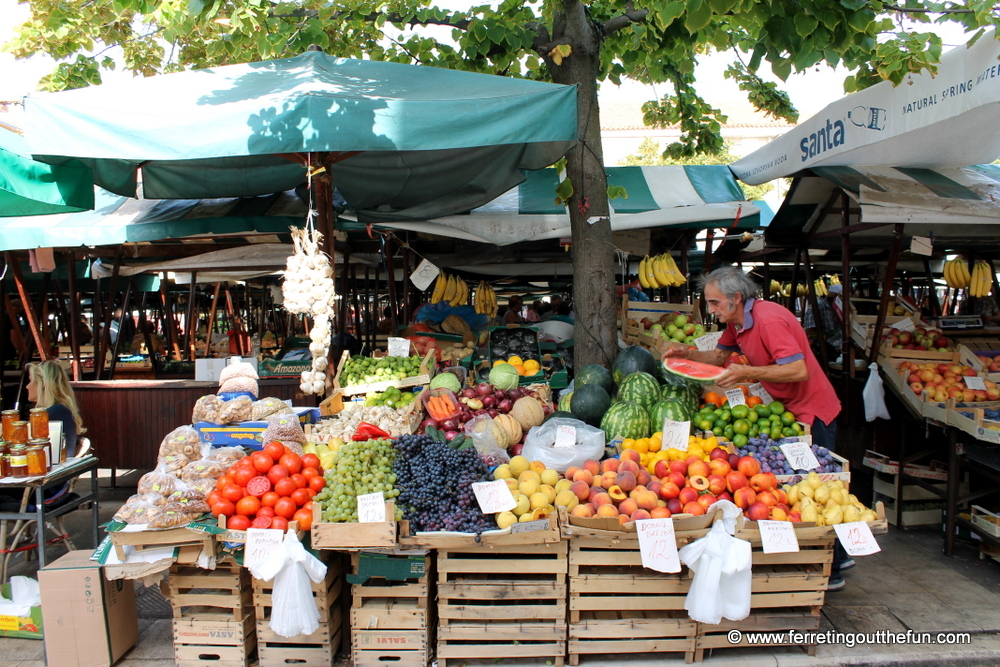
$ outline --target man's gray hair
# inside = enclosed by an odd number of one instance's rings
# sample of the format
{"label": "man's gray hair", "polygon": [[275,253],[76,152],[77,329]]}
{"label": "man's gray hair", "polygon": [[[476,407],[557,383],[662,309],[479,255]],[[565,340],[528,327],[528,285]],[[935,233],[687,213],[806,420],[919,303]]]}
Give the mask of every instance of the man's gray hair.
{"label": "man's gray hair", "polygon": [[728,299],[733,300],[736,294],[741,294],[744,302],[758,296],[758,286],[742,270],[737,267],[730,266],[717,269],[701,279],[700,286],[703,294],[706,286],[713,285]]}

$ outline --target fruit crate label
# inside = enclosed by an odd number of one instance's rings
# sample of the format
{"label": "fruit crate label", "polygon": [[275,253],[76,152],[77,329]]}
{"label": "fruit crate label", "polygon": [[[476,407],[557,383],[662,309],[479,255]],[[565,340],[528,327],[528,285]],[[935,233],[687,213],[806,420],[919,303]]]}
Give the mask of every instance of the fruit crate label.
{"label": "fruit crate label", "polygon": [[850,556],[863,556],[877,553],[881,550],[870,529],[866,522],[861,521],[842,524],[836,524],[834,528],[844,548]]}
{"label": "fruit crate label", "polygon": [[388,356],[393,357],[410,357],[410,340],[403,338],[390,337],[388,340]]}
{"label": "fruit crate label", "polygon": [[803,442],[794,442],[780,445],[780,448],[786,459],[793,470],[812,470],[816,468],[820,465],[813,452],[809,443]]}
{"label": "fruit crate label", "polygon": [[576,428],[569,425],[559,425],[557,428],[554,444],[554,448],[558,448],[567,449],[575,447],[576,443]]}
{"label": "fruit crate label", "polygon": [[518,505],[505,481],[501,479],[488,482],[473,483],[472,487],[481,510],[485,514],[493,514],[513,509]]}
{"label": "fruit crate label", "polygon": [[746,405],[746,398],[742,389],[737,387],[732,389],[726,390],[725,395],[731,407]]}
{"label": "fruit crate label", "polygon": [[987,390],[983,378],[976,376],[966,376],[962,378],[967,388],[973,390]]}
{"label": "fruit crate label", "polygon": [[685,421],[681,422],[665,419],[662,428],[661,451],[673,448],[686,452],[688,447],[690,432],[690,421]]}
{"label": "fruit crate label", "polygon": [[681,566],[677,549],[675,533],[672,518],[659,518],[655,519],[643,519],[635,521],[643,567],[659,572],[670,573],[676,573],[681,571]]}
{"label": "fruit crate label", "polygon": [[915,325],[911,318],[905,318],[894,325],[896,329],[902,332],[904,331],[911,332],[915,331]]}
{"label": "fruit crate label", "polygon": [[978,435],[979,439],[995,443],[1000,443],[1000,431],[982,427],[978,427]]}
{"label": "fruit crate label", "polygon": [[374,492],[376,493],[365,494],[357,496],[357,502],[359,523],[380,523],[386,521],[385,505],[385,501],[383,492]]}
{"label": "fruit crate label", "polygon": [[512,524],[511,529],[512,534],[532,532],[547,530],[550,525],[548,519],[540,519],[542,520],[528,521],[528,522]]}
{"label": "fruit crate label", "polygon": [[717,332],[708,332],[695,339],[695,345],[699,351],[711,351],[716,349],[718,341],[721,338],[723,331]]}
{"label": "fruit crate label", "polygon": [[284,538],[284,531],[277,529],[268,529],[248,528],[246,532],[246,539],[243,566],[249,568],[265,559],[280,547]]}
{"label": "fruit crate label", "polygon": [[761,536],[763,552],[767,554],[778,553],[790,553],[800,551],[794,528],[790,522],[786,521],[759,520],[757,523]]}
{"label": "fruit crate label", "polygon": [[755,383],[749,386],[750,395],[756,396],[761,399],[764,405],[768,405],[773,402],[773,399],[767,390],[759,383]]}
{"label": "fruit crate label", "polygon": [[413,272],[410,277],[411,282],[421,291],[425,291],[435,279],[440,272],[440,269],[426,259],[423,259]]}

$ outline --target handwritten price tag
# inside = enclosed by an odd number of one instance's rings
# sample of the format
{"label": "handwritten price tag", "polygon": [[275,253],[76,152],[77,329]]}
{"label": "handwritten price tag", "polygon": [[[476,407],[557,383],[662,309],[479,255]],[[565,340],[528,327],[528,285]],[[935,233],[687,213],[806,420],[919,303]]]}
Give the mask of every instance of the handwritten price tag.
{"label": "handwritten price tag", "polygon": [[746,405],[745,395],[740,387],[732,389],[726,390],[725,395],[731,407],[735,407],[741,405]]}
{"label": "handwritten price tag", "polygon": [[904,331],[913,332],[915,329],[915,324],[911,318],[907,318],[902,320],[894,325],[899,331]]}
{"label": "handwritten price tag", "polygon": [[673,448],[686,452],[688,447],[690,432],[690,421],[685,421],[681,422],[665,419],[663,425],[662,431],[661,450]]}
{"label": "handwritten price tag", "polygon": [[390,337],[388,340],[388,356],[393,357],[406,357],[410,356],[410,347],[411,341],[405,338]]}
{"label": "handwritten price tag", "polygon": [[964,376],[963,380],[967,388],[974,390],[986,390],[986,387],[983,378],[976,376]]}
{"label": "handwritten price tag", "polygon": [[472,487],[481,510],[485,514],[493,514],[513,509],[517,504],[505,481],[501,479],[490,482],[483,482],[473,483]]}
{"label": "handwritten price tag", "polygon": [[378,492],[356,496],[357,500],[359,523],[380,523],[386,521],[385,506],[385,501],[383,492]]}
{"label": "handwritten price tag", "polygon": [[416,286],[418,290],[423,291],[427,289],[431,283],[437,276],[440,272],[439,268],[424,258],[413,272],[410,277],[411,282]]}
{"label": "handwritten price tag", "polygon": [[718,342],[722,335],[723,331],[706,333],[695,340],[695,345],[699,351],[711,351],[716,349]]}
{"label": "handwritten price tag", "polygon": [[862,521],[843,524],[838,524],[834,526],[836,532],[844,548],[850,556],[859,556],[870,555],[881,551],[867,523]]}
{"label": "handwritten price tag", "polygon": [[797,552],[800,550],[794,528],[790,522],[784,521],[759,520],[757,524],[760,531],[764,554]]}
{"label": "handwritten price tag", "polygon": [[751,395],[759,397],[762,401],[764,405],[769,405],[773,400],[773,399],[766,389],[759,383],[753,383],[749,388]]}
{"label": "handwritten price tag", "polygon": [[792,443],[780,445],[781,450],[789,464],[795,470],[812,470],[816,468],[820,465],[813,452],[809,443],[801,442],[794,442]]}
{"label": "handwritten price tag", "polygon": [[244,556],[244,567],[250,567],[263,560],[281,546],[284,536],[284,531],[276,529],[266,529],[248,528]]}
{"label": "handwritten price tag", "polygon": [[672,518],[662,518],[658,519],[646,519],[635,521],[636,525],[643,567],[653,570],[666,573],[675,573],[681,570]]}
{"label": "handwritten price tag", "polygon": [[511,527],[512,534],[541,531],[546,530],[550,527],[550,523],[548,519],[543,519],[541,520],[531,521],[513,524]]}
{"label": "handwritten price tag", "polygon": [[567,449],[575,447],[576,443],[576,428],[568,425],[559,425],[557,428],[556,436],[554,444],[554,448],[562,448]]}

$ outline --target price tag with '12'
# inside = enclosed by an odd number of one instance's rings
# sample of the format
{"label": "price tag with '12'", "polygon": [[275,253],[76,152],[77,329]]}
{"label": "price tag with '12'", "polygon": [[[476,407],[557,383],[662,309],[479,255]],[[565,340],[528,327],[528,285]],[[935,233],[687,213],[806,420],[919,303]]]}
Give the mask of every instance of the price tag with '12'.
{"label": "price tag with '12'", "polygon": [[763,553],[767,554],[778,553],[790,553],[800,551],[793,525],[787,521],[758,520],[757,524],[761,536]]}
{"label": "price tag with '12'", "polygon": [[658,519],[643,519],[635,521],[643,567],[660,572],[669,573],[680,572],[681,566],[677,549],[675,533],[672,518],[660,518]]}
{"label": "price tag with '12'", "polygon": [[867,523],[862,521],[843,524],[838,524],[834,526],[836,532],[844,548],[850,556],[861,556],[873,554],[881,551]]}
{"label": "price tag with '12'", "polygon": [[485,514],[493,514],[513,509],[518,505],[505,481],[501,479],[490,482],[483,482],[473,483],[472,487],[481,511]]}
{"label": "price tag with '12'", "polygon": [[377,492],[357,496],[357,500],[359,523],[378,523],[386,521],[385,505],[385,501],[383,492]]}

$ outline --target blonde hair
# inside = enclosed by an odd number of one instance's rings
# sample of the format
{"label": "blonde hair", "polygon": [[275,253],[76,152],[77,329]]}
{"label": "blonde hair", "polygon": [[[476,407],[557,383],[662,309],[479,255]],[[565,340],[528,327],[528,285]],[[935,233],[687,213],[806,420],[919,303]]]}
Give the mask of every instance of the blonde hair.
{"label": "blonde hair", "polygon": [[71,413],[75,421],[77,434],[85,433],[78,405],[67,375],[63,367],[57,361],[45,361],[38,364],[30,364],[29,369],[30,380],[35,384],[37,391],[37,398],[36,407],[48,408],[58,404],[64,405]]}

